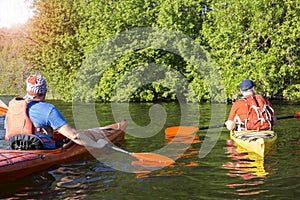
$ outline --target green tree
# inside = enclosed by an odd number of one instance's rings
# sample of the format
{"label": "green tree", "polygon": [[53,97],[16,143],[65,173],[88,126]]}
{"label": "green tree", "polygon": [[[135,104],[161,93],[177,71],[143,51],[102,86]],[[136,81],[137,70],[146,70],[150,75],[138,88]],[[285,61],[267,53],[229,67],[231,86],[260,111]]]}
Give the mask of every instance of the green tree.
{"label": "green tree", "polygon": [[[201,28],[201,10],[203,5],[196,1],[146,1],[142,0],[138,1],[128,0],[123,1],[92,1],[87,4],[82,2],[84,10],[89,10],[89,12],[84,12],[84,19],[80,26],[80,35],[82,36],[81,45],[85,47],[85,54],[88,55],[101,43],[112,38],[118,34],[137,27],[143,27],[162,28],[179,32],[188,36],[193,39],[198,35]],[[167,41],[161,40],[162,44],[154,44],[158,49],[138,49],[126,54],[122,55],[107,67],[105,72],[88,73],[87,75],[93,74],[94,77],[92,82],[101,79],[97,93],[98,100],[103,101],[108,101],[111,97],[114,84],[127,72],[144,63],[156,63],[176,70],[183,74],[193,84],[198,100],[207,100],[211,97],[203,79],[195,67],[194,67],[180,56],[160,49]],[[162,85],[156,82],[140,87],[136,92],[132,93],[131,101],[148,101],[168,99],[175,100],[174,91],[168,89]],[[97,62],[103,64],[104,61],[96,57],[101,55],[92,54],[95,60],[89,65],[98,66]],[[174,84],[171,87],[175,88],[176,80],[173,76],[174,81],[168,80]],[[107,53],[113,51],[109,47],[106,49]],[[139,43],[138,37],[133,43]],[[85,96],[93,96],[94,94],[90,93]],[[198,86],[203,84],[203,88]],[[177,42],[182,44],[182,41]],[[127,90],[131,89],[128,86]],[[82,95],[85,92],[81,91]]]}
{"label": "green tree", "polygon": [[238,92],[238,85],[241,80],[247,78],[253,79],[257,84],[258,90],[264,95],[271,97],[277,97],[284,96],[288,98],[296,89],[298,84],[300,67],[299,62],[299,34],[295,33],[299,31],[300,24],[299,17],[299,1],[288,0],[286,1],[279,0],[267,1],[254,0],[238,1],[230,0],[225,3],[222,1],[215,1],[211,6],[213,11],[207,14],[205,22],[201,34],[207,42],[207,48],[219,66],[227,89],[227,97]]}
{"label": "green tree", "polygon": [[10,29],[4,28],[0,29],[0,75],[1,73],[0,80],[0,94],[5,95],[15,95],[20,96],[25,94],[25,81],[30,71],[30,65],[21,57],[20,50],[24,44],[24,35],[22,34],[25,26],[16,26]]}
{"label": "green tree", "polygon": [[49,87],[53,91],[52,94],[59,98],[66,100],[70,100],[70,94],[72,93],[73,85],[77,69],[80,67],[83,57],[82,49],[78,43],[77,32],[80,20],[77,7],[78,4],[76,0],[69,0],[63,1],[55,0],[51,1],[43,0],[34,0],[33,3],[34,17],[29,21],[28,25],[29,27],[27,32],[28,36],[31,40],[28,41],[23,52],[27,60],[29,60],[32,66],[36,66],[42,70],[44,76],[47,78]]}
{"label": "green tree", "polygon": [[[69,0],[63,1],[33,0],[34,17],[13,35],[8,32],[9,37],[5,39],[1,38],[1,63],[1,72],[6,75],[0,77],[2,84],[1,94],[18,93],[24,88],[25,77],[30,73],[40,72],[47,77],[50,93],[50,98],[59,98],[70,101],[76,91],[75,97],[84,100],[90,100],[94,98],[99,101],[123,100],[141,101],[176,100],[175,92],[181,86],[180,92],[184,93],[187,101],[217,101],[224,98],[222,84],[225,90],[227,99],[232,99],[238,92],[238,85],[242,79],[249,78],[256,82],[259,93],[269,97],[293,99],[299,98],[299,76],[300,72],[299,57],[299,44],[300,10],[299,1],[287,0],[249,0],[241,1],[229,0],[225,1],[221,0],[117,0]],[[161,79],[135,88],[134,81],[142,73],[157,74],[159,79],[162,69],[158,66],[163,66],[168,70]],[[157,33],[146,33],[150,28],[157,31],[163,30],[169,33],[168,37],[152,38]],[[116,85],[121,81],[125,81],[128,87],[124,87],[123,92],[113,93]],[[144,29],[145,33],[139,36],[125,37],[123,41],[118,37]],[[206,50],[195,56],[193,52],[199,52],[199,48],[194,46],[191,41],[198,45],[202,45]],[[171,52],[164,48],[168,45],[173,45],[178,53]],[[179,40],[172,32],[186,36]],[[150,38],[149,44],[140,44],[145,40],[145,36]],[[189,87],[181,81],[182,75],[188,82]],[[75,87],[85,84],[93,89]],[[208,62],[198,63],[200,57]],[[103,71],[96,69],[100,66],[105,66]],[[212,68],[213,63],[217,64],[216,69]],[[150,77],[140,77],[148,81]],[[17,83],[11,83],[11,79],[15,79]],[[132,46],[139,47],[128,51]],[[217,76],[217,72],[221,73],[221,78]],[[211,57],[204,57],[205,53]]]}

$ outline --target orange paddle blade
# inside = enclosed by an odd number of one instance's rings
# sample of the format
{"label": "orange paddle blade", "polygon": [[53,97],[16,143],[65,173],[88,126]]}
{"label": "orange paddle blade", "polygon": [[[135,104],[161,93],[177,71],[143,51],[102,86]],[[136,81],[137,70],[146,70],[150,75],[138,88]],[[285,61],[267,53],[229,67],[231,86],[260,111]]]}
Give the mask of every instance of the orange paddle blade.
{"label": "orange paddle blade", "polygon": [[131,163],[132,165],[141,166],[149,168],[154,167],[152,168],[159,167],[164,167],[168,166],[168,164],[164,163],[149,161],[144,161],[138,160],[136,161],[132,161]]}
{"label": "orange paddle blade", "polygon": [[2,116],[6,115],[8,109],[3,107],[0,107],[0,116]]}
{"label": "orange paddle blade", "polygon": [[294,117],[296,118],[300,118],[300,112],[299,112],[295,114]]}
{"label": "orange paddle blade", "polygon": [[199,136],[194,135],[190,135],[183,137],[178,137],[170,136],[166,135],[165,138],[166,143],[171,144],[169,143],[176,144],[192,144],[199,143]]}
{"label": "orange paddle blade", "polygon": [[173,127],[170,127],[165,130],[166,135],[167,137],[176,136],[187,136],[192,134],[200,130],[198,129],[200,128],[189,126],[177,126]]}
{"label": "orange paddle blade", "polygon": [[155,163],[160,166],[166,166],[174,164],[175,162],[174,160],[165,156],[157,154],[151,153],[131,153],[132,156],[136,158],[140,161],[144,161],[149,164],[150,161],[154,166],[155,164]]}

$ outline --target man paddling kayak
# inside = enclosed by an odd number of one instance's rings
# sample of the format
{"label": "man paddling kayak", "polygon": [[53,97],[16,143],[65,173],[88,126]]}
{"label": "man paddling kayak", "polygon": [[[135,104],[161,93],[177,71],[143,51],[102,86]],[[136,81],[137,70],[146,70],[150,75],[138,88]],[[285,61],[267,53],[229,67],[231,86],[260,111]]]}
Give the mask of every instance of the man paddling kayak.
{"label": "man paddling kayak", "polygon": [[270,102],[265,98],[259,95],[255,94],[255,85],[253,81],[247,79],[240,82],[240,91],[243,97],[234,103],[231,109],[228,119],[225,124],[228,130],[232,130],[236,128],[236,124],[238,125],[237,129],[238,131],[249,130],[270,130],[273,124],[275,124],[274,111],[272,107]]}
{"label": "man paddling kayak", "polygon": [[[28,77],[26,81],[26,96],[22,98],[18,97],[12,99],[9,103],[6,119],[6,132],[5,139],[10,141],[11,148],[24,150],[29,149],[53,149],[62,146],[69,139],[82,146],[83,144],[79,137],[79,133],[67,121],[55,106],[45,101],[47,90],[47,85],[43,75],[36,74]],[[40,141],[43,143],[41,147]]]}

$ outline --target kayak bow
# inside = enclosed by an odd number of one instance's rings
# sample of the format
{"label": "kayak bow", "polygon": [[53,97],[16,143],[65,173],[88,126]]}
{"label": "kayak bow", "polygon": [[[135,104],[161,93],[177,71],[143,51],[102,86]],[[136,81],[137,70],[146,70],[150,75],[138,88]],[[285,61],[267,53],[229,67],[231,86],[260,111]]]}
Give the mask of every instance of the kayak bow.
{"label": "kayak bow", "polygon": [[275,142],[277,138],[277,134],[273,131],[269,130],[264,130],[258,131],[252,130],[250,131],[231,131],[230,134],[230,138],[234,141],[235,145],[239,147],[242,151],[255,153],[260,156],[263,157],[268,154]]}

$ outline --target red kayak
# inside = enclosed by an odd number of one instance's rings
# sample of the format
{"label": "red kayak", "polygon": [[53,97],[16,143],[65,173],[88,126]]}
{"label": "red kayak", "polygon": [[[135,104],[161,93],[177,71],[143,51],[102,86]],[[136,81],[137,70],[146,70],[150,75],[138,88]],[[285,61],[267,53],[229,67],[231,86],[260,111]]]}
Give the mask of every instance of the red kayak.
{"label": "red kayak", "polygon": [[[89,151],[83,146],[78,145],[71,141],[69,143],[60,148],[52,150],[16,150],[0,149],[0,183],[16,179],[17,178],[23,177],[32,173],[48,169],[54,165],[67,162],[69,160],[75,159],[84,155],[88,155]],[[123,121],[123,122],[118,123],[99,128],[88,130],[90,129],[84,130],[90,138],[94,139],[98,139],[103,138],[103,132],[105,135],[106,139],[112,142],[116,141],[118,139],[124,139],[125,131],[128,122]]]}

